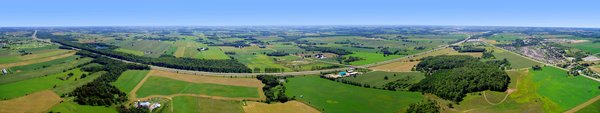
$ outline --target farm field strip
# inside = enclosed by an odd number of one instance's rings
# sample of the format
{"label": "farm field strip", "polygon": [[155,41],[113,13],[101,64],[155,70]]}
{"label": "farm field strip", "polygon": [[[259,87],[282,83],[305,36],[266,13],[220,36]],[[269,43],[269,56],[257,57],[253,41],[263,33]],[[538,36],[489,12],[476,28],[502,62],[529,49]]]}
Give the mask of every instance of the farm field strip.
{"label": "farm field strip", "polygon": [[256,102],[251,101],[247,101],[246,103],[247,105],[246,106],[242,106],[245,112],[248,113],[321,113],[320,111],[305,104],[301,102],[295,101],[290,101],[283,103],[275,103],[271,104]]}
{"label": "farm field strip", "polygon": [[49,109],[53,107],[55,105],[60,103],[62,99],[56,94],[53,92],[49,90],[43,90],[45,91],[40,91],[29,95],[9,100],[1,101],[0,102],[0,112],[5,113],[20,113],[18,112],[27,113],[38,113],[45,112]]}
{"label": "farm field strip", "polygon": [[69,51],[69,52],[62,54],[54,56],[44,57],[42,58],[30,59],[17,62],[4,64],[0,64],[0,68],[8,68],[17,66],[21,66],[33,64],[41,62],[45,62],[58,59],[64,58],[75,55],[76,52],[74,51]]}

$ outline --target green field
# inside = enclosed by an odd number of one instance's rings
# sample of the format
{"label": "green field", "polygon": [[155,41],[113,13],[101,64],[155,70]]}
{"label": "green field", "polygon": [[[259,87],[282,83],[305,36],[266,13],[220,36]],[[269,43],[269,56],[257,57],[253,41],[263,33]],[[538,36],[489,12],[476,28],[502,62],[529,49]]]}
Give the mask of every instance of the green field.
{"label": "green field", "polygon": [[153,40],[125,40],[123,41],[116,41],[109,43],[115,45],[116,45],[122,48],[132,50],[144,52],[150,52],[150,54],[144,54],[144,56],[154,57],[158,57],[162,54],[163,54],[168,50],[170,49],[172,44],[165,42]]}
{"label": "green field", "polygon": [[[424,74],[419,72],[392,72],[376,71],[372,71],[374,72],[370,72],[353,77],[346,77],[341,79],[343,79],[355,82],[368,84],[371,86],[380,87],[388,83],[393,82],[399,79],[408,79],[409,81],[405,83],[417,83],[421,80],[425,78]],[[386,81],[384,78],[386,75],[388,78]]]}
{"label": "green field", "polygon": [[142,79],[146,76],[149,71],[147,70],[128,70],[124,72],[123,72],[116,81],[112,83],[114,85],[120,90],[126,93],[129,93]]}
{"label": "green field", "polygon": [[260,68],[264,73],[264,68],[281,68],[287,70],[285,71],[290,71],[291,69],[276,63],[273,60],[273,58],[266,55],[261,54],[258,54],[254,55],[235,55],[236,59],[240,62],[243,63],[251,69],[258,68]]}
{"label": "green field", "polygon": [[294,97],[299,100],[312,106],[319,110],[330,113],[393,113],[400,112],[407,108],[409,104],[418,102],[423,99],[422,95],[416,92],[390,91],[354,86],[336,82],[320,78],[317,76],[307,76],[305,77],[301,77],[289,78],[289,82],[285,83],[286,93],[289,97]]}
{"label": "green field", "polygon": [[33,64],[13,67],[8,69],[10,73],[4,76],[0,76],[0,84],[5,84],[33,78],[46,75],[57,73],[67,69],[69,69],[77,66],[83,64],[90,62],[93,59],[89,58],[81,58],[78,56],[72,56],[68,57],[45,62]]}
{"label": "green field", "polygon": [[[77,87],[89,82],[98,77],[99,77],[99,74],[94,74],[90,75],[86,72],[83,72],[79,69],[75,69],[64,72],[58,73],[36,78],[5,84],[0,85],[0,99],[9,99],[18,97],[33,93],[39,91],[48,89],[52,89],[58,94],[64,94],[69,92],[73,90]],[[73,76],[68,79],[62,80],[58,78],[66,78],[68,73],[73,73]],[[83,73],[88,74],[87,78],[80,78]]]}
{"label": "green field", "polygon": [[[84,105],[80,105],[75,102],[71,101],[65,101],[51,108],[48,112],[52,112],[69,113],[118,113],[115,107],[95,106]],[[73,98],[68,98],[65,100],[69,100]]]}
{"label": "green field", "polygon": [[201,84],[197,83],[193,83],[182,81],[180,81],[168,78],[151,76],[147,80],[137,92],[137,97],[146,97],[152,95],[162,95],[185,94],[199,94],[211,96],[231,97],[235,98],[237,97],[244,98],[242,97],[254,98],[258,98],[259,94],[256,87],[251,87],[234,86],[214,84],[204,83]]}
{"label": "green field", "polygon": [[584,108],[576,112],[577,113],[596,113],[600,112],[600,101],[598,101],[594,102],[593,104],[591,104]]}
{"label": "green field", "polygon": [[581,43],[567,44],[564,45],[572,47],[588,52],[592,54],[596,54],[600,53],[600,43],[586,42]]}
{"label": "green field", "polygon": [[552,104],[545,104],[545,108],[550,111],[565,111],[574,107],[596,96],[600,95],[600,90],[597,88],[600,87],[600,82],[595,81],[581,76],[573,77],[567,77],[566,71],[562,70],[552,67],[543,67],[542,71],[529,70],[531,78],[535,85],[538,94],[544,97],[553,102]]}
{"label": "green field", "polygon": [[173,112],[176,113],[244,113],[244,112],[239,101],[234,101],[218,100],[198,97],[186,96],[178,96],[173,98]]}
{"label": "green field", "polygon": [[524,58],[523,57],[516,54],[499,49],[494,49],[493,55],[495,56],[497,60],[501,60],[505,58],[510,62],[511,66],[513,69],[528,68],[535,65],[542,65],[544,64]]}
{"label": "green field", "polygon": [[204,51],[198,52],[196,55],[197,58],[204,59],[229,59],[231,58],[227,55],[217,47],[208,47],[209,49]]}
{"label": "green field", "polygon": [[362,58],[365,60],[354,61],[356,62],[350,62],[351,65],[363,65],[375,63],[379,62],[393,59],[403,57],[403,55],[395,55],[385,56],[384,58],[383,54],[378,53],[366,52],[358,52],[354,51],[352,52],[354,53],[347,56],[352,56]]}
{"label": "green field", "polygon": [[115,49],[114,51],[123,52],[123,53],[127,53],[135,55],[142,56],[144,55],[144,52],[136,50],[127,49],[121,48],[117,48],[119,49]]}
{"label": "green field", "polygon": [[520,34],[504,33],[498,33],[500,34],[496,34],[489,37],[486,39],[495,40],[499,42],[509,42],[513,41],[517,39],[521,39],[525,37]]}
{"label": "green field", "polygon": [[7,63],[13,63],[26,60],[38,59],[43,58],[55,56],[65,54],[71,51],[67,50],[57,49],[43,49],[41,50],[32,51],[31,50],[32,54],[28,55],[21,56],[21,55],[17,53],[13,53],[9,55],[6,55],[0,56],[0,64]]}

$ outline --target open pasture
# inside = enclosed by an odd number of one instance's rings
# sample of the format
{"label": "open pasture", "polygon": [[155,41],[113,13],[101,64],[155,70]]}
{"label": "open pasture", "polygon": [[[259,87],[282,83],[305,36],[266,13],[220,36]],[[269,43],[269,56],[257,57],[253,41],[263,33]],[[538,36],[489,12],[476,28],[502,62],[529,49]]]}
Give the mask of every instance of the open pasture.
{"label": "open pasture", "polygon": [[[351,81],[365,84],[369,84],[372,87],[382,87],[388,83],[393,82],[400,79],[406,80],[408,81],[403,81],[403,83],[414,84],[412,83],[417,83],[421,80],[425,78],[424,74],[419,72],[389,72],[377,71],[374,71],[355,76],[347,77],[341,79],[343,79]],[[385,79],[386,76],[389,79]]]}
{"label": "open pasture", "polygon": [[242,109],[242,105],[240,101],[226,100],[218,100],[206,98],[189,96],[178,96],[173,98],[173,112],[176,113],[244,113],[244,110]]}
{"label": "open pasture", "polygon": [[46,62],[39,63],[13,67],[12,68],[8,68],[9,72],[9,74],[0,77],[0,84],[5,84],[33,78],[51,74],[57,73],[62,71],[68,69],[90,62],[91,62],[92,58],[81,58],[78,56],[70,56],[68,57],[54,60]]}
{"label": "open pasture", "polygon": [[[31,79],[5,84],[0,85],[0,93],[1,91],[0,98],[3,99],[8,99],[15,98],[36,92],[44,90],[52,89],[58,94],[63,94],[71,91],[76,87],[92,81],[95,78],[99,76],[99,74],[90,74],[86,72],[82,72],[82,71],[78,69],[74,69],[68,71],[49,75]],[[81,78],[82,73],[83,74],[89,75],[85,78]],[[69,73],[73,73],[73,76],[69,77],[68,76]]]}
{"label": "open pasture", "polygon": [[236,86],[216,84],[206,83],[194,83],[167,78],[164,77],[150,76],[143,84],[136,93],[137,97],[141,98],[150,96],[155,95],[161,95],[166,96],[178,94],[192,94],[201,95],[222,97],[235,98],[260,98],[260,94],[256,87],[250,87]]}
{"label": "open pasture", "polygon": [[324,112],[333,113],[364,112],[376,112],[380,113],[397,112],[401,112],[408,107],[409,104],[421,101],[423,98],[421,94],[415,92],[393,91],[382,90],[355,86],[336,82],[320,78],[317,76],[307,76],[305,77],[299,77],[289,78],[287,83],[285,83],[286,89],[286,94],[290,97],[294,97],[298,100],[309,104],[319,110]]}
{"label": "open pasture", "polygon": [[126,93],[132,92],[130,91],[133,90],[138,83],[142,81],[144,77],[146,77],[149,71],[145,70],[128,70],[124,72],[123,72],[116,81],[112,83],[116,87],[120,90]]}
{"label": "open pasture", "polygon": [[118,46],[125,49],[140,51],[144,52],[144,56],[154,57],[158,57],[162,54],[163,54],[169,49],[172,44],[171,44],[167,42],[152,40],[124,40],[122,41],[118,41],[110,42],[109,44],[117,45]]}
{"label": "open pasture", "polygon": [[53,106],[60,103],[62,99],[58,95],[53,92],[49,90],[44,90],[46,91],[41,91],[25,96],[18,98],[12,99],[10,100],[0,101],[0,112],[3,113],[38,113],[45,112]]}
{"label": "open pasture", "polygon": [[104,106],[94,106],[84,105],[80,105],[75,102],[72,101],[73,98],[68,98],[64,100],[68,100],[69,101],[64,101],[54,106],[49,110],[46,112],[51,112],[70,113],[114,113],[118,113],[115,107],[113,106],[108,107]]}

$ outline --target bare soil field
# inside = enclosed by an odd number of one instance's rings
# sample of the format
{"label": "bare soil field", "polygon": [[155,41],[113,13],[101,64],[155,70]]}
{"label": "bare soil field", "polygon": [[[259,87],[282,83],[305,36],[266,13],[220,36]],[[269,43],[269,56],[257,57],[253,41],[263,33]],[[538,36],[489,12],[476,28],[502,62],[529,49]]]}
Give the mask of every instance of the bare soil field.
{"label": "bare soil field", "polygon": [[56,56],[46,57],[47,58],[42,58],[27,60],[19,62],[4,64],[0,64],[0,68],[7,68],[11,67],[27,65],[36,63],[45,62],[57,59],[64,58],[75,55],[76,51],[70,51],[72,52],[68,52],[68,53]]}
{"label": "bare soil field", "polygon": [[398,61],[400,62],[395,62],[383,65],[377,66],[370,68],[371,69],[376,71],[380,71],[397,72],[407,72],[411,71],[412,68],[419,63],[419,61],[407,62],[402,62]]}
{"label": "bare soil field", "polygon": [[45,112],[57,104],[62,100],[57,94],[49,90],[44,90],[46,91],[42,91],[31,94],[21,97],[10,100],[4,101],[0,101],[0,113],[40,113]]}
{"label": "bare soil field", "polygon": [[311,107],[301,102],[295,101],[289,101],[285,103],[281,103],[269,104],[257,102],[248,101],[246,106],[242,106],[245,112],[248,113],[319,113],[321,112],[316,109]]}

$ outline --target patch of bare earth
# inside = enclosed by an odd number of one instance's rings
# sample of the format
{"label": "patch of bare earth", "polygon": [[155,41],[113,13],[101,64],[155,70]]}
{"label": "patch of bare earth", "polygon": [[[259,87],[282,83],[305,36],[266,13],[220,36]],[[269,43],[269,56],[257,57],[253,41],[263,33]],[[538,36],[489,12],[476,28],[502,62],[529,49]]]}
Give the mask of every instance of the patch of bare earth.
{"label": "patch of bare earth", "polygon": [[404,62],[400,61],[399,62],[395,62],[382,65],[377,66],[370,68],[370,69],[378,71],[398,72],[407,72],[411,71],[413,67],[419,63],[419,61],[408,62]]}
{"label": "patch of bare earth", "polygon": [[46,90],[42,91],[31,94],[21,97],[9,100],[4,101],[0,101],[0,113],[40,113],[45,112],[57,104],[62,100],[57,94],[49,90]]}
{"label": "patch of bare earth", "polygon": [[246,106],[243,106],[244,111],[247,113],[319,113],[321,112],[301,102],[295,101],[289,101],[285,103],[281,103],[269,104],[257,102],[248,101]]}
{"label": "patch of bare earth", "polygon": [[173,79],[178,80],[195,83],[208,83],[217,84],[228,85],[239,86],[254,87],[258,87],[262,88],[264,86],[261,81],[258,80],[254,78],[235,78],[217,77],[213,76],[195,75],[179,73],[172,72],[168,71],[157,70],[153,70],[148,74],[151,76],[156,76],[169,78]]}

